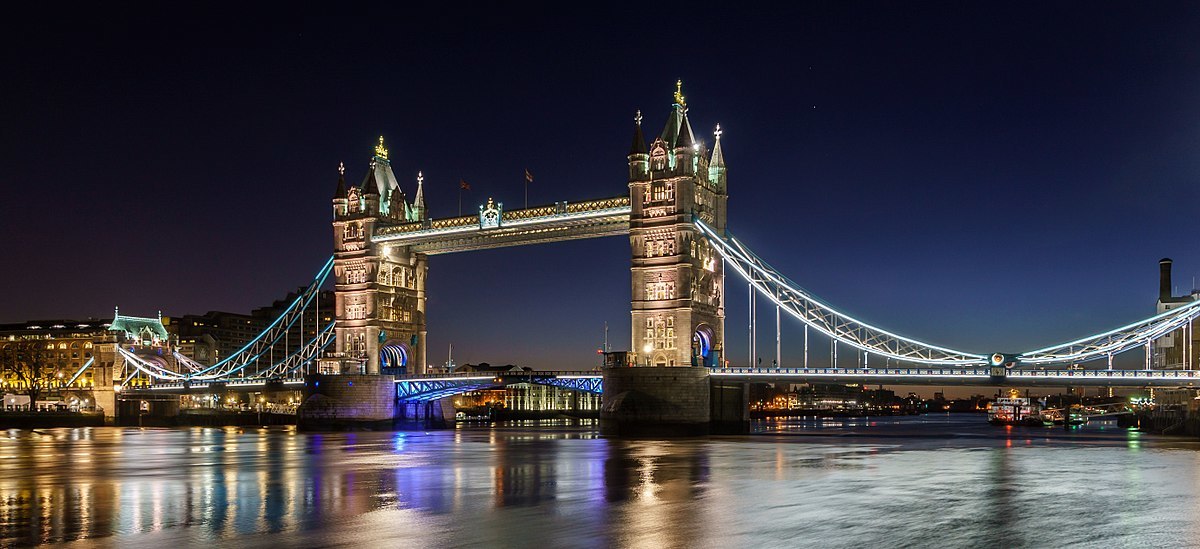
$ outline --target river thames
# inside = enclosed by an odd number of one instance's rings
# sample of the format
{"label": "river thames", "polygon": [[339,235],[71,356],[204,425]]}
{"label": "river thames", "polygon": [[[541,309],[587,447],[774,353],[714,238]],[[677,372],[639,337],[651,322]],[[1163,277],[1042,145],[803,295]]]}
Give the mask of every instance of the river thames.
{"label": "river thames", "polygon": [[6,431],[0,441],[0,545],[136,546],[417,547],[732,547],[993,546],[1082,547],[1189,546],[1200,542],[1200,442],[1146,435],[1104,424],[1075,429],[989,427],[979,415],[934,415],[914,417],[836,420],[793,420],[758,424],[754,435],[670,440],[616,440],[600,438],[593,424],[544,423],[478,426],[423,432],[298,433],[292,428],[94,428]]}

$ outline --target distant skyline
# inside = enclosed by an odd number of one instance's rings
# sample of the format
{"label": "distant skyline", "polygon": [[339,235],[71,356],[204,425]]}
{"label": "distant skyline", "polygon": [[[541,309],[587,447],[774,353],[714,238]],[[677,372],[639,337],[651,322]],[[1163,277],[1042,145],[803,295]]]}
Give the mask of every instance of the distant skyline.
{"label": "distant skyline", "polygon": [[[1200,263],[1192,210],[1200,196],[1200,4],[1010,3],[999,4],[815,2],[775,9],[653,7],[632,12],[605,7],[483,8],[451,13],[427,6],[354,18],[248,11],[173,12],[161,7],[10,19],[4,23],[3,162],[8,192],[0,218],[3,250],[1,322],[111,315],[114,306],[139,315],[250,311],[306,283],[332,251],[330,202],[341,161],[353,185],[363,177],[378,135],[385,137],[397,177],[410,197],[420,169],[432,217],[457,215],[460,179],[473,187],[461,196],[465,212],[492,197],[512,208],[523,204],[524,170],[532,171],[531,205],[622,195],[634,113],[641,109],[648,136],[662,130],[676,79],[682,79],[695,132],[711,144],[713,126],[720,122],[729,183],[729,229],[757,253],[824,301],[875,325],[918,339],[979,353],[1018,352],[1111,328],[1154,314],[1159,257],[1173,257],[1178,293],[1190,291]],[[429,362],[441,364],[452,341],[456,362],[514,363],[547,369],[590,366],[608,322],[613,350],[629,347],[629,240],[618,237],[433,257],[429,268]],[[731,273],[726,285],[728,358],[745,361],[746,287]],[[773,359],[774,313],[760,299],[759,348],[765,365]],[[802,351],[801,324],[784,320],[784,366],[798,365]],[[813,344],[810,361],[827,361],[828,343]]]}

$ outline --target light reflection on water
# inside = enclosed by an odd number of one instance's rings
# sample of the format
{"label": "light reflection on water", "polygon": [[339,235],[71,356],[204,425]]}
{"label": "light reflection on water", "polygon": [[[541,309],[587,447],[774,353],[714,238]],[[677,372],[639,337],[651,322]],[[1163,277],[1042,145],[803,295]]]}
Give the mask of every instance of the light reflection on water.
{"label": "light reflection on water", "polygon": [[946,415],[896,418],[794,419],[758,423],[759,435],[671,440],[611,440],[599,438],[591,424],[476,426],[443,431],[303,434],[287,428],[166,429],[92,428],[0,432],[0,546],[68,541],[143,546],[240,545],[313,546],[558,546],[699,547],[819,545],[823,547],[963,545],[1036,546],[1184,546],[1200,538],[1200,444],[1099,425],[1082,429],[994,428],[982,424],[982,417]]}

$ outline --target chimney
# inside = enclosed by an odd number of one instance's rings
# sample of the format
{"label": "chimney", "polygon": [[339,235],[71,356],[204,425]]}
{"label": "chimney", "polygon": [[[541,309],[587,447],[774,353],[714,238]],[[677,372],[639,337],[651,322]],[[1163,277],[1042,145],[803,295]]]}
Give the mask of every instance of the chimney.
{"label": "chimney", "polygon": [[1165,302],[1169,300],[1172,296],[1171,278],[1172,262],[1171,258],[1164,258],[1160,260],[1160,284],[1159,301]]}

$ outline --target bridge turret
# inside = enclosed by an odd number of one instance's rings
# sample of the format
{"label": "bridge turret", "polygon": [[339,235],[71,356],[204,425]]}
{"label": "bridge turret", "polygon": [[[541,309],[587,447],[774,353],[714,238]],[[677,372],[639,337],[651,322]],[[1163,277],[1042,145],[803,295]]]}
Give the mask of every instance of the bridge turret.
{"label": "bridge turret", "polygon": [[629,165],[629,179],[632,181],[639,181],[649,179],[649,157],[641,125],[642,119],[642,115],[639,109],[634,117],[635,127],[632,144],[628,155]]}
{"label": "bridge turret", "polygon": [[699,151],[699,145],[696,141],[687,116],[687,111],[684,107],[680,112],[680,125],[674,151],[675,157],[675,166],[677,173],[691,175],[696,174],[696,161]]}
{"label": "bridge turret", "polygon": [[726,169],[721,146],[721,137],[723,133],[719,123],[715,126],[714,135],[715,142],[710,161],[708,164],[708,177],[710,182],[719,190],[724,189],[725,185]]}
{"label": "bridge turret", "polygon": [[426,208],[423,193],[423,173],[419,170],[417,177],[417,188],[413,204],[410,221],[424,221],[427,216]]}
{"label": "bridge turret", "polygon": [[344,171],[344,163],[339,163],[338,171],[339,175],[337,186],[332,201],[335,218],[347,215],[348,205],[348,196],[345,182]]}
{"label": "bridge turret", "polygon": [[362,198],[364,212],[368,215],[379,215],[381,194],[375,175],[376,169],[376,161],[372,160],[369,166],[368,171],[366,176],[359,186],[359,193]]}

